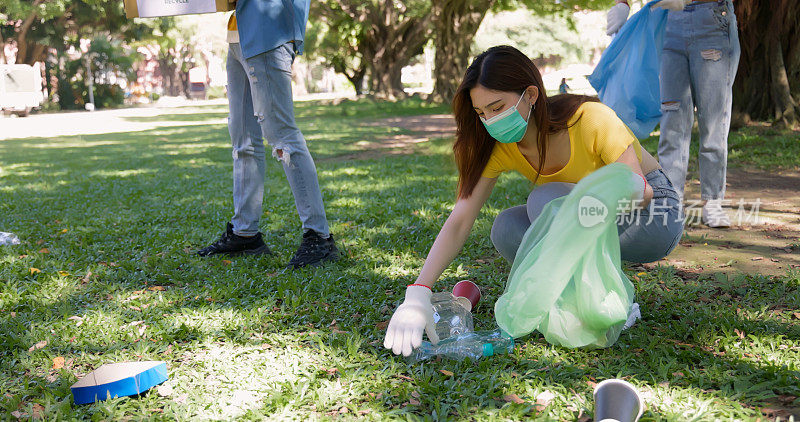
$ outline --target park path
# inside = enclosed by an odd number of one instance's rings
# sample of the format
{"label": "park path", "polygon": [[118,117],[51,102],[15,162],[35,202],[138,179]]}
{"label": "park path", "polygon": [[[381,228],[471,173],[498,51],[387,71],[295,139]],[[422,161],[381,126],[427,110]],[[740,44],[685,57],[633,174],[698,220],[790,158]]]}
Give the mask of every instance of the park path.
{"label": "park path", "polygon": [[[788,270],[800,268],[800,171],[790,170],[777,172],[734,167],[729,169],[726,198],[731,201],[729,211],[735,226],[727,229],[711,229],[699,223],[699,209],[687,201],[686,207],[690,217],[684,236],[678,247],[665,259],[639,267],[646,270],[658,265],[673,265],[685,278],[695,278],[704,274],[719,272],[743,272],[752,274],[785,275]],[[376,153],[391,154],[409,152],[413,145],[432,139],[454,137],[455,125],[451,115],[425,115],[423,116],[395,117],[365,122],[364,125],[384,125],[405,129],[409,133],[377,141],[378,149],[368,149],[361,158],[372,158]],[[689,174],[686,190],[686,198],[699,198],[699,181],[696,174]],[[752,213],[757,202],[758,213]]]}
{"label": "park path", "polygon": [[55,137],[130,132],[154,129],[158,127],[215,124],[227,124],[227,117],[211,117],[197,120],[177,119],[171,121],[162,117],[168,115],[174,117],[186,116],[188,118],[199,113],[209,113],[217,110],[214,106],[219,106],[219,113],[227,112],[227,100],[188,101],[176,99],[169,99],[150,106],[91,111],[75,111],[51,113],[35,113],[23,118],[9,117],[0,118],[0,140],[36,137]]}

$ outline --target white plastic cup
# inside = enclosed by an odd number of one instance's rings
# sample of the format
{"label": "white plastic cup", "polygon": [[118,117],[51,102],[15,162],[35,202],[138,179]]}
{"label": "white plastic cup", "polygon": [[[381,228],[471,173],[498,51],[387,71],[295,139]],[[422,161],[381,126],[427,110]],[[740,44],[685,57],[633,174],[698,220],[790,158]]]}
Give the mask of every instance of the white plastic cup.
{"label": "white plastic cup", "polygon": [[607,379],[596,385],[594,392],[595,409],[594,420],[602,422],[634,422],[638,421],[644,411],[645,406],[643,400],[634,386],[626,381],[618,379]]}

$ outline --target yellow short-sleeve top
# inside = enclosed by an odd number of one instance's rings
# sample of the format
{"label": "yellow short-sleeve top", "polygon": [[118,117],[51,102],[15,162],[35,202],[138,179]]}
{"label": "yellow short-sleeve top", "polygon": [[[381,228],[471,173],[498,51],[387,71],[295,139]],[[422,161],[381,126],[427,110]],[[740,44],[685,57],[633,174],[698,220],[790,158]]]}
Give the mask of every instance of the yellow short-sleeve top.
{"label": "yellow short-sleeve top", "polygon": [[482,177],[495,178],[505,171],[515,170],[531,181],[541,184],[552,182],[563,182],[576,183],[587,175],[605,165],[616,161],[632,143],[636,154],[641,164],[641,145],[633,133],[608,106],[598,102],[586,102],[579,107],[567,123],[570,143],[570,158],[566,165],[560,170],[554,173],[540,176],[536,179],[537,172],[519,150],[516,143],[496,143],[489,160],[482,173]]}

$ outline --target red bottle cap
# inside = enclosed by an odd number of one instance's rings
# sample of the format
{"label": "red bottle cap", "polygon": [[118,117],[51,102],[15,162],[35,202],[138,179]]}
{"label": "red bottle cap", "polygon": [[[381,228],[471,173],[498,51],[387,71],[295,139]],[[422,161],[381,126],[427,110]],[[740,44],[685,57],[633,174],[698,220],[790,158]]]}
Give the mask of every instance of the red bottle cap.
{"label": "red bottle cap", "polygon": [[452,291],[453,296],[466,298],[470,302],[471,306],[470,311],[476,307],[481,297],[481,293],[479,287],[473,282],[469,280],[464,280],[457,282]]}

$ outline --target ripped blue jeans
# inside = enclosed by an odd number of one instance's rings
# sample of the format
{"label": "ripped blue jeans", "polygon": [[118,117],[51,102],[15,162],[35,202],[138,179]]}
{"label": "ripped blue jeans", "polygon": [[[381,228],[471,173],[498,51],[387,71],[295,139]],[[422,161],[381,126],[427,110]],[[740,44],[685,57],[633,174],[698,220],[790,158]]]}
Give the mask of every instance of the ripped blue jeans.
{"label": "ripped blue jeans", "polygon": [[326,237],[330,234],[315,166],[303,136],[295,122],[291,83],[291,68],[295,55],[290,43],[250,58],[244,58],[239,43],[230,43],[227,61],[227,75],[229,107],[229,130],[232,142],[234,215],[231,221],[235,235],[254,236],[258,231],[258,222],[262,212],[265,172],[265,139],[272,149],[272,156],[281,163],[290,186],[304,231],[311,229]]}
{"label": "ripped blue jeans", "polygon": [[702,200],[723,199],[725,191],[727,159],[727,143],[731,117],[732,97],[732,87],[738,66],[740,54],[737,25],[732,0],[721,0],[716,2],[690,3],[682,12],[670,11],[668,15],[660,73],[662,110],[661,131],[658,149],[659,162],[681,198],[683,200],[695,106],[699,129],[699,168]]}

